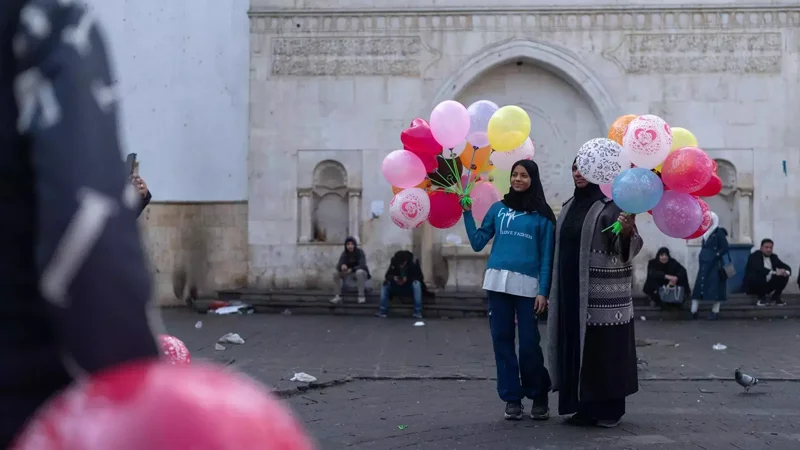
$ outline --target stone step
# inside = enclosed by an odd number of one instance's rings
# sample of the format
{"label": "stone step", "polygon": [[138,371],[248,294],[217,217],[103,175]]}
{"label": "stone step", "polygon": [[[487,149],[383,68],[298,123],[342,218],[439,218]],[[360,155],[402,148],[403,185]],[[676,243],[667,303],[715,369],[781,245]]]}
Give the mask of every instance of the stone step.
{"label": "stone step", "polygon": [[[238,301],[252,305],[258,313],[282,313],[320,315],[373,315],[377,312],[378,296],[373,293],[367,296],[366,304],[358,304],[355,296],[350,294],[343,295],[343,302],[335,305],[329,302],[331,295],[326,291],[271,291],[238,290],[220,292],[219,300]],[[434,299],[427,298],[423,305],[423,315],[430,318],[448,318],[485,317],[487,313],[486,301],[479,293],[439,292]],[[721,315],[724,319],[779,319],[800,317],[800,305],[791,298],[789,306],[755,307],[744,297],[732,297],[730,301],[723,305]],[[637,298],[635,304],[635,312],[637,319],[654,320],[687,320],[691,317],[688,311],[688,302],[681,308],[671,308],[663,309],[649,306],[649,301],[645,298]],[[410,298],[397,298],[390,303],[390,316],[409,317],[413,311],[413,303]],[[210,301],[196,301],[195,308],[201,312],[206,312]],[[700,316],[705,317],[710,310],[711,303],[701,303]]]}

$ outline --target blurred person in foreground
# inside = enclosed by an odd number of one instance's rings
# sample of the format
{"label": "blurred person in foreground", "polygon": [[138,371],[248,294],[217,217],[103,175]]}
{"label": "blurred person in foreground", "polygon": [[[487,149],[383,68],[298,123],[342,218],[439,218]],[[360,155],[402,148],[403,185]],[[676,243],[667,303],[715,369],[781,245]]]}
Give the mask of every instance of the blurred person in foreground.
{"label": "blurred person in foreground", "polygon": [[117,130],[117,104],[105,46],[99,30],[81,2],[69,0],[6,0],[0,4],[0,144],[2,148],[0,202],[5,213],[0,232],[0,292],[3,298],[0,313],[0,335],[3,341],[0,376],[0,449],[6,447],[40,405],[77,378],[129,361],[160,357],[149,309],[151,282],[135,221],[142,198],[126,179]]}

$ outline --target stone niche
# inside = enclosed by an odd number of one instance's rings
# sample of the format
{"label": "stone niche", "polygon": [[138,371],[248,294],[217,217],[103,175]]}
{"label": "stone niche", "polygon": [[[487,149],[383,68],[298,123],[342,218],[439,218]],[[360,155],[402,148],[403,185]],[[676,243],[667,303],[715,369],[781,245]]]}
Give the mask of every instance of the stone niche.
{"label": "stone niche", "polygon": [[354,236],[360,240],[361,204],[361,151],[298,151],[298,183],[297,187],[298,203],[298,244],[319,245],[333,245],[340,247],[347,236]]}

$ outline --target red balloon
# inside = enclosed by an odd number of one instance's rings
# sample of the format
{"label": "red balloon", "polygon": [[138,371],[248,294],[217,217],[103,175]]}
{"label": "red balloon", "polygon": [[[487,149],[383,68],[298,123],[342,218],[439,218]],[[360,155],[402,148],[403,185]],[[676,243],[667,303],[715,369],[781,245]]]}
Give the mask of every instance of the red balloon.
{"label": "red balloon", "polygon": [[225,450],[259,449],[270,450],[312,450],[313,446],[297,421],[279,401],[270,395],[265,387],[249,378],[209,365],[190,365],[172,366],[155,360],[124,365],[92,376],[69,387],[39,410],[13,446],[12,450],[163,450],[186,449]]}
{"label": "red balloon", "polygon": [[703,200],[697,197],[696,199],[701,208],[702,214],[702,222],[700,226],[694,233],[689,236],[685,238],[686,240],[695,239],[701,236],[711,227],[712,223],[712,218],[710,209],[707,203]]}
{"label": "red balloon", "polygon": [[714,172],[713,167],[713,160],[701,149],[694,147],[684,147],[671,152],[664,161],[661,171],[661,177],[664,184],[674,191],[684,193],[691,193],[701,188],[707,184]]}
{"label": "red balloon", "polygon": [[722,188],[722,182],[718,175],[714,173],[711,178],[706,185],[702,188],[692,193],[692,195],[699,197],[711,197],[716,195],[720,193]]}
{"label": "red balloon", "polygon": [[159,341],[162,352],[165,356],[168,363],[175,365],[182,364],[189,364],[191,360],[190,352],[184,343],[179,339],[173,336],[163,334],[159,336]]}
{"label": "red balloon", "polygon": [[431,206],[428,220],[433,227],[441,229],[449,228],[457,224],[462,215],[462,208],[460,204],[459,197],[455,194],[442,191],[434,191],[429,193]]}
{"label": "red balloon", "polygon": [[420,118],[415,118],[412,122],[409,128],[405,129],[401,134],[401,140],[405,149],[413,152],[422,158],[423,155],[431,156],[435,157],[438,154],[442,152],[443,148],[434,138],[428,122]]}
{"label": "red balloon", "polygon": [[408,150],[416,154],[420,159],[425,167],[426,173],[431,173],[437,170],[439,166],[439,162],[437,159],[436,155],[432,155],[422,154],[418,152],[412,150]]}

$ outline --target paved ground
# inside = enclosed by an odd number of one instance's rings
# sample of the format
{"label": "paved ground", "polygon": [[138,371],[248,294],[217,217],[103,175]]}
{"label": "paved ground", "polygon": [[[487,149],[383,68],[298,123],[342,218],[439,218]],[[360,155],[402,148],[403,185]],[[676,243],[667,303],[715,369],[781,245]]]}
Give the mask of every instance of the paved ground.
{"label": "paved ground", "polygon": [[[418,328],[408,319],[383,320],[363,317],[253,315],[247,316],[212,316],[171,309],[163,313],[168,332],[184,340],[196,359],[210,359],[236,368],[272,386],[289,401],[319,441],[321,449],[559,449],[718,449],[800,449],[800,321],[636,322],[642,384],[640,393],[630,398],[626,425],[614,430],[575,430],[554,419],[542,425],[528,421],[512,424],[499,419],[502,408],[493,389],[495,371],[486,319],[433,320]],[[744,395],[730,379],[736,366],[767,381],[752,394]],[[215,340],[228,332],[239,333],[246,343],[215,352]],[[318,378],[317,386],[288,381],[294,373],[303,371]],[[711,348],[717,342],[728,346],[724,351]]]}

